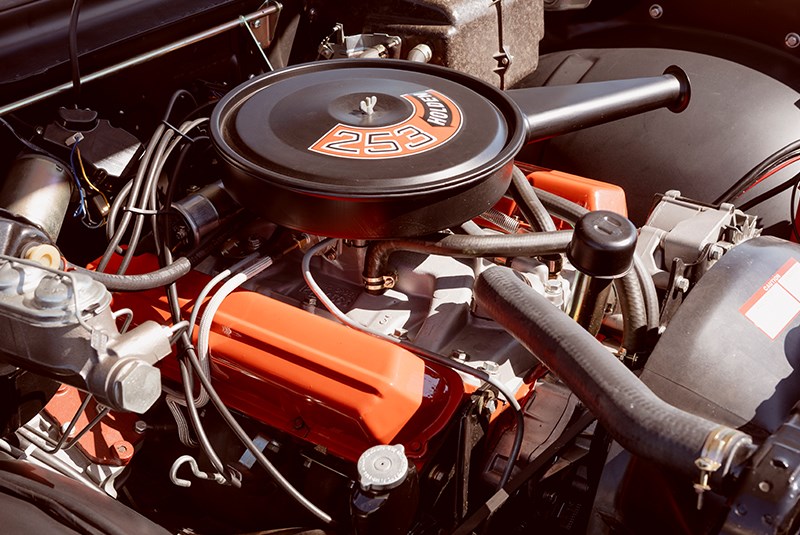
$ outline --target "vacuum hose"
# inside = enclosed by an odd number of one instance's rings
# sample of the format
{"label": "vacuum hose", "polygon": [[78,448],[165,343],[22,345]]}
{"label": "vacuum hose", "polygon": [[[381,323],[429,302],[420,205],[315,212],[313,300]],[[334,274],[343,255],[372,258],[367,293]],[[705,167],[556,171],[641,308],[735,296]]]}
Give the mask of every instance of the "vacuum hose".
{"label": "vacuum hose", "polygon": [[499,267],[487,270],[479,277],[475,290],[476,302],[496,321],[504,327],[565,383],[598,419],[621,445],[633,453],[689,475],[697,475],[701,460],[715,454],[724,475],[733,463],[738,463],[752,451],[752,442],[750,436],[671,406],[659,398],[599,342],[565,314],[515,276],[510,269]]}
{"label": "vacuum hose", "polygon": [[388,261],[392,254],[398,251],[405,251],[465,258],[493,257],[497,256],[524,257],[537,256],[564,252],[572,237],[572,231],[556,231],[551,232],[505,235],[485,235],[481,236],[463,235],[447,235],[435,240],[390,240],[373,242],[368,248],[363,275],[367,291],[380,291],[383,287],[383,276],[389,272]]}

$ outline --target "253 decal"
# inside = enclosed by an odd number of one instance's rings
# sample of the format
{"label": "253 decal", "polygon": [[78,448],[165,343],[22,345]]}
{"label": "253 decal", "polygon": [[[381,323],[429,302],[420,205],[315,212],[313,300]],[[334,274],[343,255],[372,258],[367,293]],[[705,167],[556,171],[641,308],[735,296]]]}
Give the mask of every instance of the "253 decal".
{"label": "253 decal", "polygon": [[393,125],[377,127],[361,127],[339,123],[327,132],[308,149],[312,151],[336,157],[359,159],[384,159],[408,156],[424,152],[440,146],[454,138],[461,128],[462,114],[457,105],[444,95],[431,89],[423,91],[401,95],[413,105],[413,112],[408,118]]}

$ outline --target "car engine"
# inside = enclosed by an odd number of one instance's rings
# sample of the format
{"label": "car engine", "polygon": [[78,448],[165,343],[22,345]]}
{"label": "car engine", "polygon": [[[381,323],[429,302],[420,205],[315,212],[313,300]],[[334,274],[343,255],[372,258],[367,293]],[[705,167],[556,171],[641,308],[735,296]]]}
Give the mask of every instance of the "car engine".
{"label": "car engine", "polygon": [[384,0],[373,2],[194,0],[17,0],[0,7],[0,353],[0,517],[8,533],[355,534],[796,533],[800,527],[800,336],[800,237],[797,224],[800,150],[799,14],[789,2],[611,2],[604,0]]}

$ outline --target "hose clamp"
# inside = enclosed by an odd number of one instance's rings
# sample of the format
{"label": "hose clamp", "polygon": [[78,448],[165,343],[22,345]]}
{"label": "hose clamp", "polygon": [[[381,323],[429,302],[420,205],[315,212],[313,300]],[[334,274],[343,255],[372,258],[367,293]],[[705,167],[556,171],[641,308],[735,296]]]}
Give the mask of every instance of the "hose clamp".
{"label": "hose clamp", "polygon": [[704,492],[711,490],[709,477],[723,467],[722,475],[727,474],[736,452],[743,446],[748,446],[752,444],[750,436],[737,430],[724,426],[718,426],[707,436],[700,455],[694,462],[700,473],[699,481],[692,486],[697,494],[697,510],[702,509]]}
{"label": "hose clamp", "polygon": [[364,285],[365,289],[371,292],[380,291],[393,288],[395,286],[397,279],[396,275],[382,275],[384,276],[372,277],[363,277]]}

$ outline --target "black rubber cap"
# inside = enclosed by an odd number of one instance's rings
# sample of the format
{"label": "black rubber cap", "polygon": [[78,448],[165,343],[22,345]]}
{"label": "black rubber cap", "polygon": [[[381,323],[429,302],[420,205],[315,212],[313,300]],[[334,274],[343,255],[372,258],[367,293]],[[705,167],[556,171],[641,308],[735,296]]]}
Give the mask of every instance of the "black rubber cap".
{"label": "black rubber cap", "polygon": [[94,129],[98,123],[98,112],[88,109],[72,109],[63,107],[59,109],[59,118],[62,125],[68,130],[85,132]]}
{"label": "black rubber cap", "polygon": [[594,211],[586,214],[578,220],[567,253],[568,258],[575,268],[589,276],[605,278],[615,278],[623,276],[631,268],[637,239],[637,231],[634,225],[625,217],[610,211]]}

